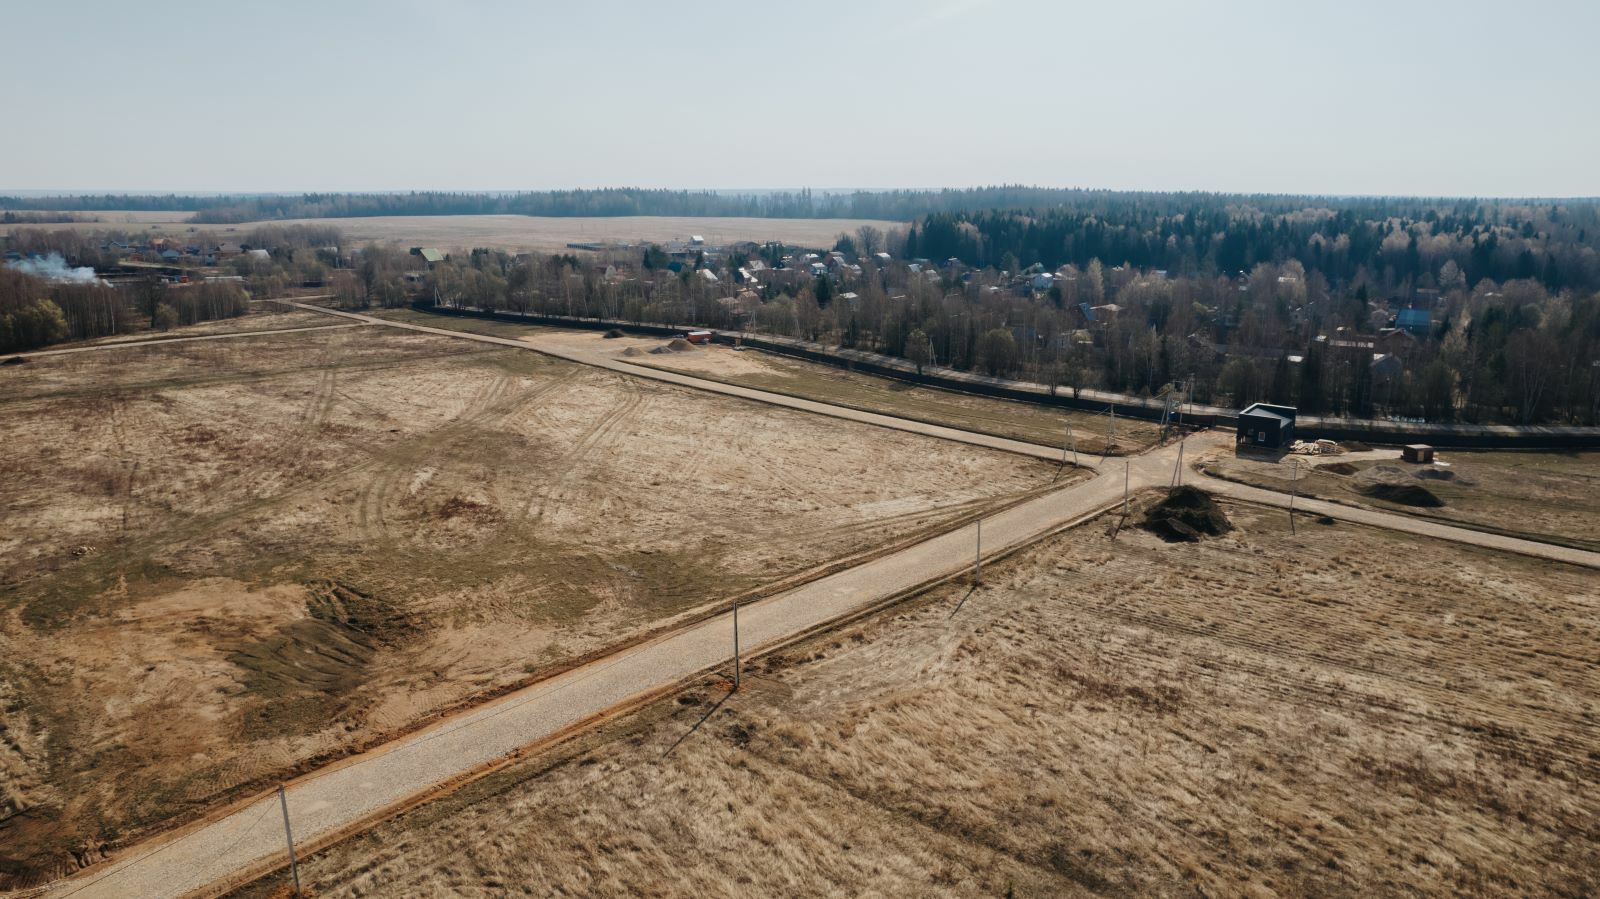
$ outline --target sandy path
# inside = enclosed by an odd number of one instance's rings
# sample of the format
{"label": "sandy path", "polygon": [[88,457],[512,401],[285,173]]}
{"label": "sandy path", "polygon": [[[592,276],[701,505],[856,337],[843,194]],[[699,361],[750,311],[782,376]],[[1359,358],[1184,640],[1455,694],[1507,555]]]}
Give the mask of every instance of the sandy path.
{"label": "sandy path", "polygon": [[108,350],[169,345],[181,343],[255,337],[290,333],[359,327],[359,323],[317,325],[181,337],[126,341],[50,350],[42,350],[11,354],[16,357],[29,358],[56,356]]}
{"label": "sandy path", "polygon": [[[1061,449],[832,405],[657,369],[631,365],[598,353],[545,342],[509,339],[409,324],[291,302],[297,308],[339,316],[373,324],[526,349],[630,375],[819,414],[1051,460],[1062,459]],[[1593,568],[1600,568],[1600,554],[1581,550],[1461,528],[1392,513],[1350,507],[1304,498],[1296,500],[1296,508],[1336,519]],[[1185,480],[1221,495],[1286,509],[1292,497],[1286,494],[1229,482],[1191,471],[1185,473]],[[1232,446],[1232,434],[1214,430],[1190,439],[1189,457],[1195,460]],[[1134,469],[1156,457],[1172,457],[1177,445],[1134,459]],[[1390,450],[1377,450],[1348,456],[1389,458]],[[1101,470],[1114,475],[1119,467],[1114,461],[1101,462]],[[1171,483],[1169,462],[1168,477],[1149,480],[1146,487]]]}
{"label": "sandy path", "polygon": [[624,374],[833,417],[1054,461],[1061,460],[1063,448],[1046,446],[827,404],[652,368],[633,365],[610,358],[601,353],[584,351],[562,346],[471,333],[389,320],[285,300],[280,301],[295,308],[347,318],[359,322],[534,351],[547,355]]}
{"label": "sandy path", "polygon": [[[1293,499],[1296,514],[1323,515],[1338,520],[1367,525],[1496,550],[1551,560],[1600,570],[1600,553],[1442,524],[1431,520],[1332,503],[1303,497]],[[1211,477],[1197,472],[1186,472],[1184,481],[1218,495],[1243,501],[1287,509],[1291,500],[1291,495]]]}
{"label": "sandy path", "polygon": [[[509,695],[366,754],[306,776],[287,787],[294,829],[302,846],[339,838],[459,777],[728,662],[732,638],[731,616],[723,613]],[[116,860],[57,884],[48,896],[180,896],[272,868],[284,860],[276,799],[268,794],[208,823],[200,823],[147,843]],[[748,605],[740,612],[741,640],[749,655],[970,568],[977,535],[974,527],[965,527]],[[1073,525],[1118,503],[1127,487],[1136,490],[1169,484],[1180,447],[1171,445],[1107,468],[1098,476],[997,513],[983,522],[983,542],[989,554],[1023,546],[1050,532]],[[1459,529],[1399,516],[1301,500],[1308,512],[1491,548],[1600,568],[1600,555]],[[1287,505],[1289,496],[1191,474],[1185,479],[1229,497],[1272,505]],[[1229,434],[1196,437],[1200,452],[1226,444]],[[469,335],[473,339],[527,346],[513,341]],[[717,392],[739,390],[715,383]],[[412,330],[452,333],[397,324]]]}

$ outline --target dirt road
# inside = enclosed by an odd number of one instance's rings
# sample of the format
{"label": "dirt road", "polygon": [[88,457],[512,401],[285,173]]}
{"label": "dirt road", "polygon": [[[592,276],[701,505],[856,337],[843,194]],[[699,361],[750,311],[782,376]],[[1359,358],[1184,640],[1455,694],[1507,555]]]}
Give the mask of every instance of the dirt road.
{"label": "dirt road", "polygon": [[[1293,500],[1296,513],[1311,516],[1326,516],[1333,519],[1372,526],[1592,568],[1600,569],[1600,553],[1442,524],[1437,521],[1300,497]],[[1291,495],[1207,476],[1193,471],[1185,473],[1185,482],[1219,495],[1243,501],[1288,509]]]}
{"label": "dirt road", "polygon": [[31,358],[67,355],[98,351],[155,346],[163,346],[181,343],[255,337],[310,331],[318,331],[342,328],[360,327],[359,323],[351,323],[256,330],[192,336],[188,337],[158,338],[105,343],[67,348],[34,351],[10,354],[14,357]]}
{"label": "dirt road", "polygon": [[789,408],[899,430],[1055,461],[1062,459],[1063,447],[1052,447],[833,405],[652,368],[632,365],[599,354],[505,338],[400,322],[285,300],[279,301],[298,309],[342,317],[359,322],[528,350],[629,375]]}
{"label": "dirt road", "polygon": [[[1062,459],[1061,449],[827,404],[648,367],[635,366],[595,353],[557,346],[404,323],[282,300],[299,309],[344,317],[360,322],[527,349],[625,374],[756,401],[1051,460]],[[1300,498],[1295,508],[1337,519],[1594,568],[1600,568],[1600,553],[1592,552],[1449,526],[1401,515]],[[1185,481],[1228,497],[1287,508],[1290,495],[1212,478],[1192,471],[1185,473]],[[1231,446],[1231,435],[1217,432],[1190,439],[1189,458],[1200,459],[1203,454]],[[1168,477],[1149,480],[1147,487],[1171,482],[1170,463]],[[1374,458],[1389,458],[1390,451],[1371,451]],[[1115,473],[1119,467],[1112,460],[1103,470]],[[1165,452],[1140,458],[1165,457]]]}

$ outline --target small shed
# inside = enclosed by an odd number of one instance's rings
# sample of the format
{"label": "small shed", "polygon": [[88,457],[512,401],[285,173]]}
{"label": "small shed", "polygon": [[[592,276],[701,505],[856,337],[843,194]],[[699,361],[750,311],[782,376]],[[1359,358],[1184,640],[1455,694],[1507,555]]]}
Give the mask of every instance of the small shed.
{"label": "small shed", "polygon": [[714,334],[708,330],[692,330],[685,333],[685,338],[689,343],[699,345],[707,344],[711,343]]}
{"label": "small shed", "polygon": [[1404,461],[1409,463],[1430,464],[1434,461],[1434,448],[1429,445],[1421,444],[1411,444],[1403,447],[1402,455]]}
{"label": "small shed", "polygon": [[1294,441],[1294,428],[1297,411],[1294,407],[1255,403],[1241,411],[1238,416],[1237,442],[1258,447],[1278,449],[1290,446]]}

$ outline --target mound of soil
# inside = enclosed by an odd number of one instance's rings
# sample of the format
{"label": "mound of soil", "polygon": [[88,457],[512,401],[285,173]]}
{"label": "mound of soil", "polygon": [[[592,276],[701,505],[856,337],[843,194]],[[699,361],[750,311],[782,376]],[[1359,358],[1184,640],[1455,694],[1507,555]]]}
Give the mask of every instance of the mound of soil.
{"label": "mound of soil", "polygon": [[1359,441],[1350,440],[1346,441],[1340,441],[1339,446],[1348,452],[1366,452],[1371,450],[1370,446]]}
{"label": "mound of soil", "polygon": [[605,332],[603,336],[606,339],[612,339],[624,337],[624,332],[619,329],[614,328]]}
{"label": "mound of soil", "polygon": [[1451,481],[1456,479],[1456,472],[1447,469],[1431,468],[1424,468],[1414,472],[1414,476],[1419,479],[1430,480]]}
{"label": "mound of soil", "polygon": [[648,351],[651,354],[670,354],[675,351],[670,346],[664,345],[662,346],[656,347]]}
{"label": "mound of soil", "polygon": [[685,352],[694,350],[696,347],[684,338],[675,338],[665,346],[672,352]]}
{"label": "mound of soil", "polygon": [[627,356],[640,356],[645,354],[646,352],[635,346],[631,346],[622,351],[622,355]]}
{"label": "mound of soil", "polygon": [[1341,462],[1317,467],[1318,470],[1329,473],[1339,475],[1350,475],[1355,474],[1358,470],[1355,466],[1349,463]]}
{"label": "mound of soil", "polygon": [[1384,482],[1377,482],[1363,485],[1357,488],[1360,493],[1367,496],[1399,504],[1420,507],[1440,507],[1446,504],[1425,487],[1414,484],[1396,484]]}
{"label": "mound of soil", "polygon": [[1146,510],[1139,526],[1169,542],[1196,542],[1203,536],[1217,536],[1232,530],[1233,526],[1208,493],[1190,486],[1180,486],[1169,491],[1165,499]]}
{"label": "mound of soil", "polygon": [[27,359],[21,356],[13,356],[8,358],[7,358],[2,362],[0,364],[7,365],[19,365],[27,363]]}

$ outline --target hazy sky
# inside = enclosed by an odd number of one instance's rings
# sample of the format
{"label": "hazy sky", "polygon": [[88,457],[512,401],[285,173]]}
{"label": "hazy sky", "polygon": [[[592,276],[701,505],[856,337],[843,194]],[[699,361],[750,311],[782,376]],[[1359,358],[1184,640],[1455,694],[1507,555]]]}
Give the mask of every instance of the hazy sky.
{"label": "hazy sky", "polygon": [[1593,56],[1600,20],[1598,0],[1559,2],[1297,2],[970,0],[811,2],[352,2],[152,3],[1,0],[0,77],[9,99],[7,135],[0,137],[0,189],[261,191],[545,188],[611,186],[718,188],[967,186],[1000,182],[1109,188],[1430,195],[1600,195],[1600,68]]}

